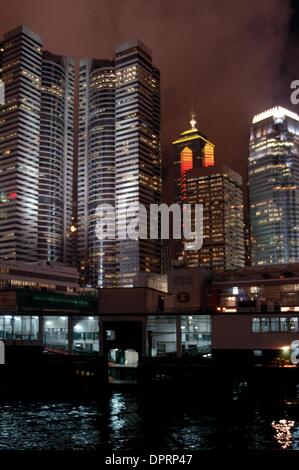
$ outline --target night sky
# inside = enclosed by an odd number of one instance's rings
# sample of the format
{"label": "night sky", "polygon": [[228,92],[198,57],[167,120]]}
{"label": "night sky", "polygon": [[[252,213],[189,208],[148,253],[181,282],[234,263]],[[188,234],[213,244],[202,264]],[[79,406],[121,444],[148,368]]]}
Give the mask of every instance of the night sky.
{"label": "night sky", "polygon": [[291,80],[299,79],[299,1],[277,0],[64,0],[2,0],[0,19],[0,34],[23,23],[43,38],[44,46],[52,52],[73,57],[107,58],[112,57],[116,44],[138,37],[152,49],[154,63],[161,69],[162,93],[162,156],[166,175],[171,158],[171,142],[179,132],[187,128],[192,101],[197,114],[198,126],[216,145],[216,158],[245,175],[249,126],[252,115],[276,104],[282,104],[299,113],[299,106],[292,106],[289,99]]}

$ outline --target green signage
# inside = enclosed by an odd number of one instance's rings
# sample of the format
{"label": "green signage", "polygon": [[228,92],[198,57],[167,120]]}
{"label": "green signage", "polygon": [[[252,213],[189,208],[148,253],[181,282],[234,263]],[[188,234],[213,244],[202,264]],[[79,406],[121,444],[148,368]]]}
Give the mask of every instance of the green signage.
{"label": "green signage", "polygon": [[97,313],[97,298],[84,295],[70,295],[58,293],[54,293],[30,291],[18,290],[17,293],[17,301],[18,311],[25,311],[29,309],[44,310],[55,310],[64,311],[69,310],[81,312],[90,312]]}

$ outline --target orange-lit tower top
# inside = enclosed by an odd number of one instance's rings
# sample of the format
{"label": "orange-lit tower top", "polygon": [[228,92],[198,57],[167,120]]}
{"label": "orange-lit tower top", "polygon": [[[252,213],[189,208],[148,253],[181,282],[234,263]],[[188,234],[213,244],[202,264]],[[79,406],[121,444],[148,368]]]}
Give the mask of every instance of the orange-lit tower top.
{"label": "orange-lit tower top", "polygon": [[179,139],[173,142],[174,153],[175,175],[177,191],[176,199],[181,201],[185,199],[186,181],[186,175],[187,171],[197,168],[203,168],[211,166],[214,166],[214,151],[215,147],[214,144],[207,140],[205,135],[198,131],[197,126],[196,116],[194,111],[191,111],[190,127],[187,131],[182,132]]}

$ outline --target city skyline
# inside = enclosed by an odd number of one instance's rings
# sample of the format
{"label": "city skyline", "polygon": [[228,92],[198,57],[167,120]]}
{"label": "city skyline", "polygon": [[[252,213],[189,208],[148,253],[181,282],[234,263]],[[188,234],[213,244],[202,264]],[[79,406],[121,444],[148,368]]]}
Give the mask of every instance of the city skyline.
{"label": "city skyline", "polygon": [[[30,1],[25,3],[13,0],[6,7],[0,19],[0,34],[22,23],[43,37],[46,48],[55,53],[77,58],[111,57],[116,45],[133,38],[138,38],[150,47],[155,55],[155,61],[162,74],[162,126],[164,130],[162,138],[163,166],[165,171],[171,167],[171,141],[175,138],[178,129],[183,129],[193,102],[201,128],[216,144],[221,160],[245,176],[246,172],[248,148],[248,123],[253,115],[276,104],[289,107],[290,82],[297,78],[296,73],[298,36],[297,32],[298,10],[295,2],[282,2],[271,0],[262,5],[257,0],[245,6],[229,0],[219,3],[215,9],[212,1],[203,3],[192,0],[187,1],[182,10],[179,1],[147,3],[132,1],[125,3],[117,1],[114,9],[106,0],[85,2],[79,1],[47,4]],[[230,135],[236,132],[237,138],[234,148],[229,147]],[[64,17],[68,17],[66,34]],[[296,112],[296,106],[290,107]]]}
{"label": "city skyline", "polygon": [[[4,157],[2,164],[3,193],[8,202],[2,209],[2,224],[6,231],[2,235],[2,256],[7,259],[60,261],[69,264],[73,262],[82,270],[82,282],[94,286],[132,286],[134,274],[140,272],[161,272],[161,243],[152,241],[98,241],[95,232],[98,205],[104,203],[122,207],[125,198],[126,204],[137,203],[148,205],[161,202],[160,147],[160,102],[160,71],[152,65],[151,51],[139,41],[127,42],[117,47],[114,58],[109,61],[101,59],[81,60],[79,80],[75,80],[74,60],[44,51],[42,38],[22,26],[4,34],[2,53],[2,77],[7,86],[4,113],[2,144]],[[199,173],[194,180],[193,170],[215,166],[215,147],[197,127],[196,113],[191,111],[190,129],[181,133],[180,138],[173,142],[175,183],[172,190],[177,193],[173,201],[209,202],[209,197],[202,194],[193,195],[195,180],[202,185],[203,181]],[[219,166],[203,177],[207,184],[216,171],[224,178],[219,188],[228,184],[238,189],[234,196],[242,209],[242,179],[231,178],[233,171],[219,170]],[[75,254],[71,230],[74,212],[72,195],[74,182],[79,185],[76,203],[78,228],[78,250]],[[254,200],[259,189],[252,190],[253,184],[251,161],[255,164],[254,147],[250,140],[249,173],[250,200]],[[30,162],[35,165],[30,174],[31,182],[22,161],[27,148],[34,149],[30,156]],[[257,123],[272,116],[270,109],[253,118],[252,132]],[[79,93],[78,111],[79,115],[78,129],[74,117],[74,97],[77,86]],[[296,261],[298,256],[268,258],[268,263]],[[287,116],[298,120],[296,114],[278,106],[282,120]],[[224,215],[221,230],[229,230],[230,216],[228,212]],[[219,227],[211,228],[211,235],[206,231],[206,239],[219,232]],[[21,214],[29,212],[30,216],[23,226]],[[78,138],[78,159],[72,145]],[[17,89],[20,94],[20,106],[15,107]],[[255,248],[256,242],[255,224],[251,228]],[[36,120],[32,136],[28,123]],[[16,158],[15,170],[11,165],[11,156]],[[77,178],[73,172],[73,162],[78,170]],[[239,240],[231,238],[231,242],[239,247]],[[21,116],[28,112],[28,122]],[[20,123],[13,115],[21,115]],[[233,254],[233,247],[226,247]],[[15,173],[17,184],[13,183]],[[227,197],[224,188],[223,199]],[[236,267],[243,263],[238,261]]]}
{"label": "city skyline", "polygon": [[[146,240],[132,241],[99,241],[96,235],[97,207],[104,202],[122,208],[124,197],[127,203],[156,204],[161,202],[160,151],[160,110],[159,71],[151,64],[151,51],[139,41],[131,42],[118,46],[114,60],[81,60],[79,82],[75,81],[74,63],[72,59],[55,55],[43,49],[43,40],[23,26],[5,34],[3,44],[3,62],[2,79],[8,84],[4,112],[11,113],[10,106],[15,103],[17,112],[33,112],[26,97],[28,82],[38,105],[33,115],[37,121],[34,143],[36,171],[31,174],[37,197],[34,208],[28,198],[32,191],[25,175],[17,184],[3,190],[2,222],[13,232],[3,231],[1,244],[2,258],[29,261],[43,260],[76,265],[80,270],[82,283],[96,287],[133,286],[133,276],[139,272],[160,273],[165,267],[161,266],[161,241]],[[180,138],[173,143],[178,152],[175,163],[186,180],[184,186],[188,193],[188,202],[210,204],[208,195],[212,187],[223,188],[223,195],[219,195],[219,207],[224,216],[214,223],[214,208],[208,216],[209,222],[205,229],[205,239],[217,237],[215,248],[205,246],[202,251],[203,265],[218,269],[242,265],[241,259],[235,263],[227,257],[242,248],[242,216],[239,230],[228,237],[237,215],[230,211],[230,204],[221,206],[221,199],[231,195],[238,200],[236,212],[242,211],[242,181],[232,170],[218,167],[210,174],[202,175],[209,188],[206,196],[199,193],[193,198],[192,173],[188,174],[187,170],[215,166],[214,145],[197,129],[196,114],[192,110],[190,124],[191,128],[181,134]],[[14,137],[7,143],[6,127],[3,128],[2,143],[5,158],[2,163],[2,178],[9,183],[24,166],[18,159],[19,146],[15,144],[22,135],[22,126],[14,120],[9,129]],[[79,85],[79,129],[73,118],[75,89]],[[73,175],[73,165],[77,157],[73,150],[73,138],[78,138],[78,176]],[[77,251],[73,244],[71,231],[74,215],[77,222],[78,234]],[[23,225],[23,216],[29,211],[34,220],[35,232],[28,228],[28,219]],[[39,56],[40,68],[37,75],[35,60],[26,60],[32,51]],[[10,89],[14,90],[20,80],[20,107]],[[75,202],[76,214],[73,207],[73,177],[78,186]],[[10,70],[14,63],[22,65],[12,76]],[[17,209],[21,202],[23,209],[10,217],[9,211]],[[218,246],[220,233],[223,233],[223,247]],[[11,156],[16,157],[16,166],[11,168]],[[183,203],[185,197],[181,194],[176,200]],[[12,177],[5,176],[7,170],[12,171]],[[29,248],[27,237],[34,241]],[[205,207],[204,224],[208,221]],[[20,52],[16,49],[20,41]],[[22,228],[24,235],[18,234]]]}
{"label": "city skyline", "polygon": [[0,18],[0,449],[1,463],[42,466],[43,462],[62,468],[117,464],[136,467],[165,464],[195,466],[229,461],[231,456],[238,467],[247,462],[261,464],[271,456],[279,466],[298,460],[299,440],[299,0],[63,0],[11,0],[3,5]]}

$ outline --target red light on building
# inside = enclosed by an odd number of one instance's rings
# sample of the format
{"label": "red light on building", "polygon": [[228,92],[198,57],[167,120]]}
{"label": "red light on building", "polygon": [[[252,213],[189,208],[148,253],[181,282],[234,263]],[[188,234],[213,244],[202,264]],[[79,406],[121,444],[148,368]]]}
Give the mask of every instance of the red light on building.
{"label": "red light on building", "polygon": [[214,146],[207,142],[203,150],[203,167],[205,167],[214,166]]}
{"label": "red light on building", "polygon": [[183,197],[184,197],[186,190],[186,172],[193,169],[193,150],[186,146],[181,152],[180,157],[180,163],[181,183],[181,193]]}
{"label": "red light on building", "polygon": [[181,175],[187,171],[192,169],[193,167],[193,152],[190,148],[186,146],[182,151],[181,154]]}
{"label": "red light on building", "polygon": [[9,200],[13,200],[17,199],[17,193],[15,192],[11,192],[13,193],[9,193],[7,196],[7,197]]}

